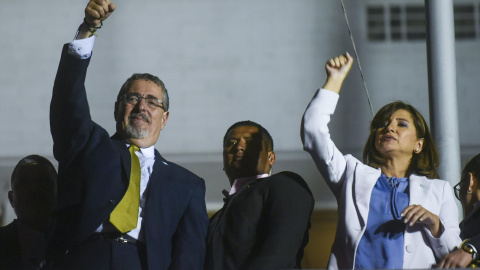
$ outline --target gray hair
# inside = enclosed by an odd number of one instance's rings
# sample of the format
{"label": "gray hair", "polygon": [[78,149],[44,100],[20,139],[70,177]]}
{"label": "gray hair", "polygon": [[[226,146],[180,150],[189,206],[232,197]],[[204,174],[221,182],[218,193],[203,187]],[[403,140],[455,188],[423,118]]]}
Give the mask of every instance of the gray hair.
{"label": "gray hair", "polygon": [[169,107],[169,99],[168,92],[163,82],[156,76],[152,75],[148,73],[134,73],[131,77],[127,79],[125,83],[122,86],[117,96],[117,101],[121,101],[120,100],[123,96],[123,95],[127,93],[132,83],[136,80],[143,80],[150,81],[161,87],[162,91],[162,95],[161,100],[162,98],[163,106],[165,111],[168,111]]}

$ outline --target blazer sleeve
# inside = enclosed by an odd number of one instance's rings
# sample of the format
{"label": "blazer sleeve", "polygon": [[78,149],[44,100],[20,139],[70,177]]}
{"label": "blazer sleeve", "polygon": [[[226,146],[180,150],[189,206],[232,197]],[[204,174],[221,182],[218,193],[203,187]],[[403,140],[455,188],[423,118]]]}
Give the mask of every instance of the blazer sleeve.
{"label": "blazer sleeve", "polygon": [[[443,184],[443,191],[441,203],[439,216],[443,233],[437,238],[434,237],[426,226],[424,228],[427,232],[427,236],[437,259],[441,260],[448,254],[454,250],[461,242],[460,234],[460,230],[458,224],[458,211],[452,189],[448,181],[441,181]],[[433,180],[435,181],[439,181],[441,180]]]}
{"label": "blazer sleeve", "polygon": [[330,117],[334,112],[336,105],[338,101],[339,95],[329,90],[320,89],[315,95],[305,111],[302,121],[301,130],[301,137],[305,151],[310,153],[318,169],[335,195],[342,184],[345,178],[346,162],[345,158],[335,145],[331,139],[328,127],[330,121]]}
{"label": "blazer sleeve", "polygon": [[93,123],[91,119],[86,92],[84,84],[90,59],[79,59],[67,53],[69,44],[65,44],[63,48],[62,54],[54,84],[50,109],[50,127],[54,144],[53,151],[55,157],[61,165],[68,164],[75,158],[75,154],[79,152],[87,142],[93,129]]}
{"label": "blazer sleeve", "polygon": [[259,230],[257,240],[258,243],[253,249],[241,269],[290,269],[300,267],[301,258],[303,257],[303,248],[306,244],[308,240],[308,231],[310,227],[310,218],[314,204],[314,199],[307,185],[299,175],[289,172],[282,172],[280,177],[271,180],[266,198],[262,219],[263,226]]}
{"label": "blazer sleeve", "polygon": [[169,269],[183,269],[202,270],[204,266],[204,262],[206,251],[206,237],[209,221],[206,209],[205,200],[205,183],[203,179],[197,178],[195,184],[192,188],[192,195],[187,207],[178,225],[172,240],[172,261]]}

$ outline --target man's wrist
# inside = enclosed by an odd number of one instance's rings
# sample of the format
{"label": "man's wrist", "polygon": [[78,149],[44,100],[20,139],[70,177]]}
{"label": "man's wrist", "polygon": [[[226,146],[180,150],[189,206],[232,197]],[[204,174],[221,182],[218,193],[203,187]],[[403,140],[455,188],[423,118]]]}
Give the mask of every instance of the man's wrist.
{"label": "man's wrist", "polygon": [[88,23],[84,17],[84,21],[80,25],[74,38],[74,40],[88,38],[95,35],[96,37],[97,35],[96,31],[101,28],[102,28],[103,24],[102,20],[99,25],[95,26]]}
{"label": "man's wrist", "polygon": [[478,253],[475,247],[467,242],[468,240],[468,239],[463,242],[462,243],[460,247],[461,249],[470,254],[472,254],[472,260],[476,260],[478,257]]}
{"label": "man's wrist", "polygon": [[92,33],[96,33],[96,30],[101,29],[103,25],[103,20],[102,22],[101,20],[99,25],[94,25],[90,24],[84,17],[84,20],[82,24],[81,23],[81,27],[83,27],[88,31]]}

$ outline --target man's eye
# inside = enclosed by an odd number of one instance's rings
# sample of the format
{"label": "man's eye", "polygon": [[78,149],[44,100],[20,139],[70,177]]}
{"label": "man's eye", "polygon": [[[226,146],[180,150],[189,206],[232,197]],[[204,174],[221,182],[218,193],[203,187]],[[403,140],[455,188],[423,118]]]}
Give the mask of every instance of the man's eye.
{"label": "man's eye", "polygon": [[226,141],[224,146],[227,148],[235,145],[236,143],[236,141]]}

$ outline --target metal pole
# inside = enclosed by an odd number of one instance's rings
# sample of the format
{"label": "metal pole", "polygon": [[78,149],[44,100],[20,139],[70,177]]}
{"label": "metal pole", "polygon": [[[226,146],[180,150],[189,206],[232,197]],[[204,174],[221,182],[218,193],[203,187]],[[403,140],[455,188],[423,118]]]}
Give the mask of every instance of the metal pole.
{"label": "metal pole", "polygon": [[[430,124],[433,136],[439,151],[440,159],[439,173],[441,178],[450,182],[453,187],[459,180],[461,171],[458,121],[457,99],[456,90],[456,70],[453,4],[452,0],[425,0],[427,24],[427,51],[430,112]],[[458,204],[460,216],[462,215],[460,204]]]}

